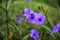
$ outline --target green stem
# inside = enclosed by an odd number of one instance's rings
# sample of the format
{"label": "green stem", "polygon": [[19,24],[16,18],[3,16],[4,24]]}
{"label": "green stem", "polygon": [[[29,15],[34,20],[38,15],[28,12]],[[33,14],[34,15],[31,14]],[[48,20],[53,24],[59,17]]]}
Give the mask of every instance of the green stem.
{"label": "green stem", "polygon": [[46,17],[47,21],[50,27],[51,25],[53,27],[54,26],[52,22],[48,19],[47,12],[48,11],[47,9],[46,13],[44,9],[43,11]]}
{"label": "green stem", "polygon": [[48,31],[49,31],[50,34],[53,38],[55,40],[55,36],[52,34],[51,33],[51,29],[44,25],[42,27],[46,29]]}
{"label": "green stem", "polygon": [[51,29],[44,25],[42,27],[46,29],[47,31],[51,32]]}
{"label": "green stem", "polygon": [[7,1],[9,0],[6,0],[6,19],[7,31],[7,40],[11,40],[9,38],[9,27],[8,22],[9,24],[8,18],[9,20],[8,15],[8,11],[10,4],[11,0]]}

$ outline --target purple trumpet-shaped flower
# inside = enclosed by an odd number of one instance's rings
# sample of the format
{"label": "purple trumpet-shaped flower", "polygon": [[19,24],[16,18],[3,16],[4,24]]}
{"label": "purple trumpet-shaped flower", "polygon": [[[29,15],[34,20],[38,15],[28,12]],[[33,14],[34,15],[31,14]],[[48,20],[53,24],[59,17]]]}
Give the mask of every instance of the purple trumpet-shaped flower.
{"label": "purple trumpet-shaped flower", "polygon": [[32,29],[30,35],[30,37],[34,39],[34,40],[38,40],[40,36],[39,35],[38,31],[34,29]]}
{"label": "purple trumpet-shaped flower", "polygon": [[35,24],[39,26],[45,25],[44,24],[44,23],[46,19],[46,17],[39,13],[36,17],[37,19],[36,18],[36,23]]}
{"label": "purple trumpet-shaped flower", "polygon": [[37,14],[35,13],[33,13],[29,15],[28,18],[28,22],[34,24],[35,24],[36,20],[36,18]]}
{"label": "purple trumpet-shaped flower", "polygon": [[33,0],[26,0],[26,2],[33,2]]}
{"label": "purple trumpet-shaped flower", "polygon": [[17,17],[17,22],[18,24],[21,23],[22,19],[23,21],[23,17],[19,17],[18,19]]}
{"label": "purple trumpet-shaped flower", "polygon": [[29,0],[29,2],[33,2],[33,0]]}
{"label": "purple trumpet-shaped flower", "polygon": [[55,26],[54,27],[51,33],[52,34],[56,33],[60,31],[60,23],[59,23]]}
{"label": "purple trumpet-shaped flower", "polygon": [[24,10],[24,15],[22,16],[25,16],[27,18],[29,15],[33,13],[34,12],[30,9],[26,8]]}

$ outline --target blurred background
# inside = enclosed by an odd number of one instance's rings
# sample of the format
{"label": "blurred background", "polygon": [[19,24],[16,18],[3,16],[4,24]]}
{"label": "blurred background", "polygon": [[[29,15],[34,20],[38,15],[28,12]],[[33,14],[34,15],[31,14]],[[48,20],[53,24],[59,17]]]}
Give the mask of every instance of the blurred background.
{"label": "blurred background", "polygon": [[[32,0],[32,2],[30,2],[26,0],[0,0],[0,40],[34,40],[30,38],[29,35],[31,29],[37,29],[38,30],[40,35],[41,35],[41,38],[38,40],[60,40],[60,33],[59,35],[57,34],[56,34],[53,36],[45,29],[42,27],[36,27],[36,25],[30,24],[28,23],[26,19],[25,19],[19,24],[17,24],[17,20],[16,17],[21,17],[19,16],[23,15],[24,11],[25,8],[29,8],[33,10],[34,12],[41,13],[44,15],[44,12],[40,9],[43,8],[46,12],[47,10],[47,14],[46,14],[51,24],[50,26],[50,24],[48,24],[47,20],[45,23],[46,27],[47,25],[49,29],[50,28],[52,30],[54,26],[51,25],[53,25],[57,25],[55,24],[60,23],[60,0]],[[8,26],[8,27],[7,28],[7,26]],[[54,37],[55,37],[55,38],[54,39]]]}

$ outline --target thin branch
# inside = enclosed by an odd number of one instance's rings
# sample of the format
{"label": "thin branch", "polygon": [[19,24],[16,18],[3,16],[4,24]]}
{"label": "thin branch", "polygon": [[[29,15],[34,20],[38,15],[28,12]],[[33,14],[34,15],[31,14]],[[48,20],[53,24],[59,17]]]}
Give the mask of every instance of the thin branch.
{"label": "thin branch", "polygon": [[7,30],[7,40],[9,40],[9,24],[8,26],[9,21],[8,18],[9,20],[8,12],[11,1],[12,0],[7,1],[9,0],[6,0],[6,24],[7,28],[6,26]]}
{"label": "thin branch", "polygon": [[8,12],[7,8],[8,4],[7,5],[8,1],[6,0],[6,20],[7,32],[7,40],[9,40],[8,36],[9,38],[9,33],[8,22]]}

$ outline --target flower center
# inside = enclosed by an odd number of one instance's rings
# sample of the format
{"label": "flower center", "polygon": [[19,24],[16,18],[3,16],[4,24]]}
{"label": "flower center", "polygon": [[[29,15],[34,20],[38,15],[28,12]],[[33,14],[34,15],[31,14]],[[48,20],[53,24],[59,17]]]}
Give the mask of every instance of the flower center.
{"label": "flower center", "polygon": [[31,19],[34,19],[34,15],[32,13],[31,15]]}
{"label": "flower center", "polygon": [[33,36],[36,36],[34,33]]}
{"label": "flower center", "polygon": [[31,18],[32,19],[34,19],[33,15]]}
{"label": "flower center", "polygon": [[40,18],[37,20],[41,21],[43,19]]}

